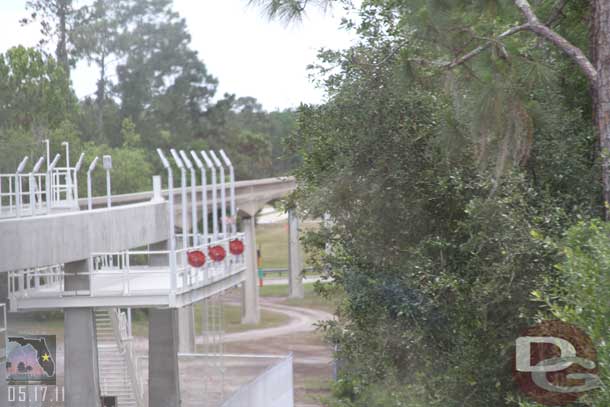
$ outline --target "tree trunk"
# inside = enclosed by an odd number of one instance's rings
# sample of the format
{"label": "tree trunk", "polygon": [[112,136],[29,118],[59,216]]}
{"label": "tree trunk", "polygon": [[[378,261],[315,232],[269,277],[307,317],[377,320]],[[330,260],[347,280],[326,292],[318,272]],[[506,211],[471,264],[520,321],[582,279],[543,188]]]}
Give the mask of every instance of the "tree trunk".
{"label": "tree trunk", "polygon": [[106,84],[106,79],[105,75],[106,69],[106,61],[105,53],[102,53],[99,61],[100,69],[100,78],[97,84],[96,98],[97,112],[97,121],[98,141],[102,142],[105,139],[103,138],[104,132],[104,107],[106,95],[105,96]]}
{"label": "tree trunk", "polygon": [[67,47],[67,39],[68,35],[67,30],[67,21],[71,0],[59,0],[57,4],[57,16],[59,20],[58,27],[58,41],[56,51],[56,55],[58,62],[62,67],[69,78],[70,72]]}
{"label": "tree trunk", "polygon": [[591,38],[592,48],[591,48],[593,63],[597,71],[597,79],[593,91],[594,119],[599,135],[599,143],[602,165],[603,199],[606,220],[610,220],[610,102],[610,3],[606,0],[592,0]]}

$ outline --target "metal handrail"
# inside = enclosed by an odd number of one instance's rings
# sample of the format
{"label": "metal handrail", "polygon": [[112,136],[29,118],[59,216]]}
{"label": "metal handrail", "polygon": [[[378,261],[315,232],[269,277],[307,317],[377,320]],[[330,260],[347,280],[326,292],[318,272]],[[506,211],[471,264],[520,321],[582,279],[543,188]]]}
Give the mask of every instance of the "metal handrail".
{"label": "metal handrail", "polygon": [[138,407],[144,407],[144,397],[137,369],[136,357],[133,348],[132,338],[128,331],[123,329],[124,325],[126,328],[126,316],[118,309],[112,309],[109,313],[113,328],[113,332],[120,351],[126,356],[127,366],[127,373],[130,379]]}

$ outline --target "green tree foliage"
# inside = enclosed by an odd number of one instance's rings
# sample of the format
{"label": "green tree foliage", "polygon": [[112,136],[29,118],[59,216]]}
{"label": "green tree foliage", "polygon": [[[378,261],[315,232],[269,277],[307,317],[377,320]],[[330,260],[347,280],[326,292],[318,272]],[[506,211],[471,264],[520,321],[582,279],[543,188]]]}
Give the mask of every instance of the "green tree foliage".
{"label": "green tree foliage", "polygon": [[[339,321],[326,324],[329,338],[338,347],[337,357],[343,366],[331,406],[515,406],[510,355],[519,332],[536,318],[540,306],[531,299],[531,290],[542,285],[559,257],[555,246],[537,238],[532,230],[557,239],[577,218],[600,216],[598,166],[595,157],[595,138],[586,107],[578,104],[583,93],[582,82],[561,79],[572,65],[551,50],[539,48],[535,41],[520,45],[524,61],[506,60],[501,50],[462,71],[443,71],[427,62],[440,56],[443,42],[427,42],[424,27],[431,29],[423,2],[416,16],[406,11],[418,2],[364,2],[358,25],[349,22],[361,36],[358,44],[344,52],[322,51],[319,69],[331,99],[324,106],[301,108],[298,129],[290,144],[304,160],[297,172],[299,187],[293,199],[304,215],[315,217],[330,215],[330,226],[305,238],[321,270],[328,268],[334,283],[320,288],[325,294],[343,293],[344,301],[338,310]],[[454,2],[426,2],[441,7],[455,18]],[[514,11],[498,8],[490,14],[509,21]],[[462,8],[462,21],[484,11]],[[535,86],[533,77],[545,79],[544,86]],[[528,61],[534,52],[539,62]]]}
{"label": "green tree foliage", "polygon": [[[140,178],[161,170],[155,148],[199,149],[223,149],[232,156],[239,178],[256,178],[286,173],[297,161],[292,157],[285,157],[283,144],[289,132],[294,131],[295,113],[290,111],[268,114],[254,98],[229,95],[218,101],[212,101],[218,84],[191,46],[191,38],[184,19],[172,9],[172,0],[98,0],[82,3],[65,0],[33,0],[26,3],[31,14],[22,23],[39,22],[41,29],[40,50],[16,47],[0,57],[0,138],[7,141],[4,145],[8,159],[3,162],[4,171],[12,171],[25,153],[37,157],[44,154],[43,139],[50,139],[53,152],[63,151],[62,141],[70,141],[72,158],[88,148],[87,161],[95,155],[111,153],[132,162],[122,168],[115,157],[115,172],[126,170],[125,179],[112,184],[116,193],[150,188],[149,182]],[[76,99],[70,86],[69,71],[78,61],[86,61],[99,69],[96,92],[80,101]],[[44,49],[56,43],[55,59],[44,53]],[[24,144],[16,149],[17,142]],[[150,165],[142,165],[147,159]]]}
{"label": "green tree foliage", "polygon": [[241,179],[259,178],[274,175],[285,174],[296,162],[294,157],[287,155],[285,141],[295,129],[296,123],[294,111],[275,112],[270,114],[265,111],[255,98],[249,97],[238,98],[234,95],[227,94],[206,112],[203,122],[203,132],[207,137],[210,147],[216,149],[223,149],[232,157],[236,165],[236,176]]}
{"label": "green tree foliage", "polygon": [[[596,220],[589,222],[581,222],[569,229],[562,241],[557,246],[563,256],[562,261],[556,267],[556,274],[546,279],[544,288],[533,292],[535,298],[544,304],[548,312],[542,313],[543,318],[558,319],[578,326],[590,336],[597,350],[599,373],[602,383],[607,383],[610,378],[610,343],[608,339],[608,321],[610,321],[610,305],[608,301],[608,293],[610,289],[610,259],[609,255],[610,241],[610,224]],[[587,395],[579,401],[587,406],[602,407],[610,405],[610,389],[606,386]],[[535,404],[523,403],[522,406],[532,406]]]}
{"label": "green tree foliage", "polygon": [[41,36],[40,45],[56,44],[55,55],[57,60],[62,67],[65,73],[69,76],[71,67],[75,61],[72,54],[74,50],[73,36],[72,35],[79,22],[78,10],[74,6],[73,0],[28,0],[25,5],[31,12],[30,17],[22,19],[22,24],[28,24],[38,21],[40,25]]}
{"label": "green tree foliage", "polygon": [[64,72],[52,57],[46,57],[37,51],[20,46],[10,49],[0,56],[0,102],[0,123],[29,130],[38,130],[56,126],[64,120],[69,119],[75,111],[76,99],[69,87],[69,81]]}

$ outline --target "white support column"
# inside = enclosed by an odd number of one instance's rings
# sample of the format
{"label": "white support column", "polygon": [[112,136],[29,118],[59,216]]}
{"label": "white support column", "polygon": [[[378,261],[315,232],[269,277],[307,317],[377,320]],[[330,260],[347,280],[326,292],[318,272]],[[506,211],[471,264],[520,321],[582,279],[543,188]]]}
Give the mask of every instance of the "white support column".
{"label": "white support column", "polygon": [[247,324],[258,324],[260,320],[259,295],[259,290],[257,282],[258,278],[255,229],[255,219],[253,217],[243,219],[242,223],[245,234],[246,258],[246,279],[242,286],[242,323]]}
{"label": "white support column", "polygon": [[[93,308],[77,308],[64,310],[65,378],[65,407],[80,407],[85,406],[100,407],[100,393],[98,360],[94,313]],[[87,289],[89,285],[89,279],[85,276],[69,276],[70,273],[88,272],[88,260],[83,260],[65,264],[65,286],[67,290]]]}
{"label": "white support column", "polygon": [[288,272],[289,286],[289,298],[304,298],[303,274],[302,276],[303,266],[299,235],[299,221],[294,209],[289,209],[288,212],[289,234],[289,268]]}

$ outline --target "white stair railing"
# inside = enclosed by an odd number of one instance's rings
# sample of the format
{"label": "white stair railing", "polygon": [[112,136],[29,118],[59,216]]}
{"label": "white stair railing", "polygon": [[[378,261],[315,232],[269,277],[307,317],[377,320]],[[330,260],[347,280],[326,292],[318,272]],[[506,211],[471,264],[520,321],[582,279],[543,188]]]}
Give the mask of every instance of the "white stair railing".
{"label": "white stair railing", "polygon": [[98,346],[98,355],[100,379],[100,387],[104,396],[117,396],[118,407],[144,407],[142,394],[135,369],[135,359],[130,335],[118,309],[96,309],[95,315]]}
{"label": "white stair railing", "polygon": [[126,313],[121,312],[120,309],[113,309],[111,313],[111,318],[116,336],[121,350],[126,355],[127,373],[132,385],[137,404],[140,407],[144,407],[144,396],[141,392],[141,387],[139,383],[139,378],[137,370],[137,361],[134,349],[133,338],[131,331],[131,323],[128,321]]}

